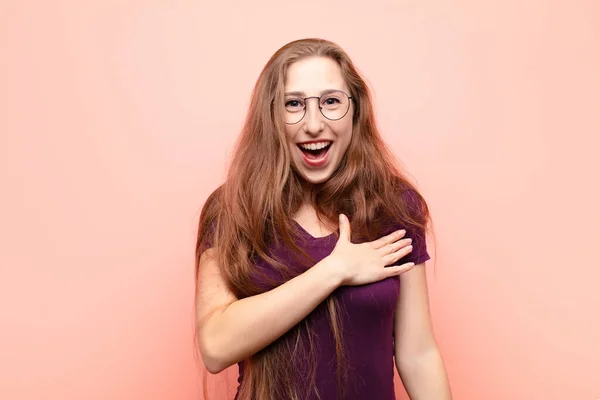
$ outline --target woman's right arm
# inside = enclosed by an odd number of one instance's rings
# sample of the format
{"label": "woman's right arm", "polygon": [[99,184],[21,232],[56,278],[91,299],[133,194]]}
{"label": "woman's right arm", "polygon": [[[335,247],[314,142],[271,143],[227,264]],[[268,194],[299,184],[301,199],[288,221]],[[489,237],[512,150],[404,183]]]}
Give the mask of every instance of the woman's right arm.
{"label": "woman's right arm", "polygon": [[347,219],[341,218],[340,223],[340,238],[333,253],[302,274],[267,292],[239,300],[229,289],[214,258],[214,249],[209,249],[202,254],[199,265],[196,304],[196,321],[200,352],[205,366],[210,373],[217,373],[261,350],[284,334],[308,315],[340,285],[357,285],[369,283],[400,274],[414,266],[409,264],[385,268],[410,252],[410,240],[400,240],[404,233],[396,232],[373,242],[358,244],[350,243],[350,228]]}
{"label": "woman's right arm", "polygon": [[211,253],[214,249],[210,249],[202,255],[198,286],[197,317],[198,336],[200,349],[204,363],[209,372],[216,373],[252,355],[276,340],[304,318],[334,291],[341,283],[341,278],[334,268],[328,267],[326,258],[304,273],[268,292],[239,300],[228,290],[217,265]]}

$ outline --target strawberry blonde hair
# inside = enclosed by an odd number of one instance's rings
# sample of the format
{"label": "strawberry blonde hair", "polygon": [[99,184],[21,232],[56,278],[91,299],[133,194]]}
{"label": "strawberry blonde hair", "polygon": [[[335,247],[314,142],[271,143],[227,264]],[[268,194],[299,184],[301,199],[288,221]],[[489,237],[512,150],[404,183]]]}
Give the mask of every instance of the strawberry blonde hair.
{"label": "strawberry blonde hair", "polygon": [[[295,244],[291,216],[295,214],[304,198],[301,179],[292,168],[282,119],[286,73],[291,64],[308,57],[327,57],[337,62],[354,101],[353,126],[351,142],[338,168],[327,181],[312,188],[311,198],[320,220],[335,224],[340,213],[347,215],[351,221],[353,241],[375,240],[391,224],[401,224],[417,239],[423,240],[429,218],[429,210],[423,198],[402,172],[379,134],[374,118],[372,98],[368,87],[349,57],[337,44],[323,39],[304,39],[288,43],[277,51],[266,64],[255,85],[245,123],[238,139],[225,183],[212,193],[203,206],[199,221],[196,249],[196,278],[202,253],[209,247],[214,247],[214,256],[229,288],[239,299],[259,294],[264,291],[250,276],[256,273],[255,260],[259,258],[267,261],[288,280],[296,274],[269,253],[269,246],[275,241],[282,241],[304,264],[313,265],[314,261]],[[302,393],[315,389],[316,355],[314,351],[314,333],[311,329],[309,316],[280,338],[244,362],[244,374],[239,393],[239,400],[300,399]],[[333,295],[327,299],[330,323],[336,342],[338,388],[342,397],[347,375],[339,304]],[[293,361],[298,359],[309,360],[308,388],[299,387]],[[309,348],[308,354],[297,354],[303,348]],[[301,342],[309,346],[297,346]]]}

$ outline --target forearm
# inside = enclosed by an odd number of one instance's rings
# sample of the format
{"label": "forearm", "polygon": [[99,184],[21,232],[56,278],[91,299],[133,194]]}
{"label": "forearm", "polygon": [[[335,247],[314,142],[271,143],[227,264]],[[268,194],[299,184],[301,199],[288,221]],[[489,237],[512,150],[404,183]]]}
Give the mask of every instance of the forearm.
{"label": "forearm", "polygon": [[396,358],[396,363],[400,377],[411,400],[451,400],[452,397],[444,362],[436,345],[427,351],[414,357]]}
{"label": "forearm", "polygon": [[211,317],[203,326],[201,345],[206,366],[211,372],[215,373],[251,356],[277,339],[302,320],[333,292],[342,282],[335,269],[329,266],[326,258],[302,274],[268,292],[236,301]]}

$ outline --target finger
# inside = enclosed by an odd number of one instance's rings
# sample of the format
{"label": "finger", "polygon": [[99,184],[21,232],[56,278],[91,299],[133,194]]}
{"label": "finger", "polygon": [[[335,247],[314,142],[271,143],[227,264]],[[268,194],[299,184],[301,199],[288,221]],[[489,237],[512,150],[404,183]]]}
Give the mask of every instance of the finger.
{"label": "finger", "polygon": [[398,251],[403,248],[407,246],[412,244],[412,239],[410,238],[405,238],[392,243],[388,244],[384,246],[379,249],[378,250],[382,256],[388,255]]}
{"label": "finger", "polygon": [[385,272],[387,276],[388,277],[397,276],[415,267],[415,263],[414,262],[410,262],[397,266],[389,267],[385,268]]}
{"label": "finger", "polygon": [[340,214],[339,217],[339,224],[340,238],[344,238],[345,240],[350,241],[351,239],[351,231],[350,224],[348,219],[344,214]]}
{"label": "finger", "polygon": [[393,264],[408,254],[413,250],[413,246],[412,245],[408,245],[408,246],[403,247],[397,251],[385,256],[384,257],[385,266]]}
{"label": "finger", "polygon": [[373,248],[377,249],[381,248],[387,245],[395,242],[404,237],[406,233],[406,229],[402,229],[394,232],[388,235],[382,237],[372,242]]}

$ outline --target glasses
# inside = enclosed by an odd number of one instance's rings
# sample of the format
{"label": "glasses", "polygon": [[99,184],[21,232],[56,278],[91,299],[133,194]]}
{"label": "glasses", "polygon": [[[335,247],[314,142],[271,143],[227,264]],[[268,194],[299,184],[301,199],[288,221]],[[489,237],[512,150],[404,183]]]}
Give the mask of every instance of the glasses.
{"label": "glasses", "polygon": [[319,96],[306,97],[286,96],[285,101],[284,122],[291,125],[299,123],[304,117],[306,113],[306,109],[307,99],[318,99],[318,106],[321,113],[326,119],[335,121],[341,119],[348,113],[350,106],[350,100],[353,98],[342,91],[331,91]]}

